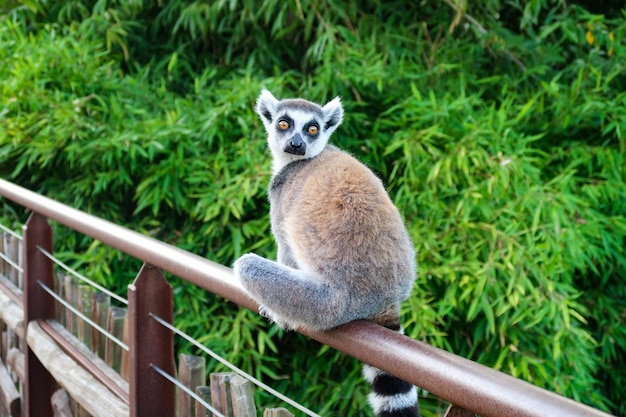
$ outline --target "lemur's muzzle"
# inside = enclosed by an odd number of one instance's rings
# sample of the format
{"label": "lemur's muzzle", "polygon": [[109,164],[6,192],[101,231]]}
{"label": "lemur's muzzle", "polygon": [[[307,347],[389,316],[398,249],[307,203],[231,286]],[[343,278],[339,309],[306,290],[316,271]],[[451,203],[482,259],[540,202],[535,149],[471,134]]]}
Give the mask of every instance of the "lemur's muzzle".
{"label": "lemur's muzzle", "polygon": [[306,151],[306,143],[302,139],[301,135],[297,132],[293,137],[286,141],[283,147],[283,151],[290,154],[299,155],[304,155]]}

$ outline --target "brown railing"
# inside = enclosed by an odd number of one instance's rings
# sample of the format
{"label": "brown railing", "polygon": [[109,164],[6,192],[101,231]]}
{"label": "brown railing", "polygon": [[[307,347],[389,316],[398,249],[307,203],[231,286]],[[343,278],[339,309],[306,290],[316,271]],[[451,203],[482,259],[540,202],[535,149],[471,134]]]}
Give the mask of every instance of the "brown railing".
{"label": "brown railing", "polygon": [[[0,195],[31,210],[32,214],[24,229],[25,324],[38,323],[45,328],[45,319],[54,318],[52,300],[43,290],[40,281],[52,288],[52,264],[38,248],[52,252],[52,231],[46,219],[51,219],[143,261],[144,265],[135,283],[129,287],[130,365],[129,395],[121,400],[128,401],[131,416],[173,415],[173,388],[162,378],[154,378],[154,365],[172,372],[172,333],[165,330],[150,316],[155,314],[171,321],[171,305],[163,302],[150,303],[150,299],[171,300],[167,284],[163,281],[160,287],[151,287],[150,291],[162,291],[161,295],[149,297],[139,296],[146,280],[161,282],[160,270],[166,271],[246,308],[257,311],[258,307],[234,277],[230,269],[190,253],[54,201],[6,181],[0,179]],[[304,332],[307,336],[410,382],[454,404],[448,415],[469,415],[476,413],[486,417],[531,416],[541,417],[604,416],[608,414],[530,384],[495,370],[365,321],[357,321],[327,332]],[[48,402],[37,400],[50,397],[54,384],[45,368],[30,350],[27,356],[24,388],[26,417],[46,417],[52,415]]]}

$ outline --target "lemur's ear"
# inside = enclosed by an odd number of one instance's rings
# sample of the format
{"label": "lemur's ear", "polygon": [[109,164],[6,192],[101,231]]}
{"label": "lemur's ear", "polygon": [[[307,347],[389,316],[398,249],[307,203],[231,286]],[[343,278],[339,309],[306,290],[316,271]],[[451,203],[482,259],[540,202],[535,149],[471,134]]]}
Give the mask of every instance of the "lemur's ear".
{"label": "lemur's ear", "polygon": [[336,129],[342,122],[344,113],[341,101],[341,98],[338,96],[332,100],[322,107],[324,126],[324,130],[330,133]]}
{"label": "lemur's ear", "polygon": [[260,115],[264,124],[270,124],[272,121],[277,109],[278,101],[267,89],[263,89],[260,95],[257,100],[256,108],[256,112]]}

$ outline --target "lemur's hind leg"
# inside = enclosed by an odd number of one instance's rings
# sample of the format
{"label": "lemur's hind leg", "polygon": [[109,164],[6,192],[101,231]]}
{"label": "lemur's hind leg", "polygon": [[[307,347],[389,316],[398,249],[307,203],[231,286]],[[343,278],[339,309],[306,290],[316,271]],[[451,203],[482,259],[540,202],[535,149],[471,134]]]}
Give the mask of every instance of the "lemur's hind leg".
{"label": "lemur's hind leg", "polygon": [[270,318],[282,327],[293,329],[301,326],[317,330],[325,330],[336,326],[339,318],[345,317],[348,304],[349,296],[344,288],[333,287],[314,274],[306,271],[295,269],[261,257],[254,254],[247,254],[238,259],[234,265],[234,271],[244,286],[262,306],[261,313]]}

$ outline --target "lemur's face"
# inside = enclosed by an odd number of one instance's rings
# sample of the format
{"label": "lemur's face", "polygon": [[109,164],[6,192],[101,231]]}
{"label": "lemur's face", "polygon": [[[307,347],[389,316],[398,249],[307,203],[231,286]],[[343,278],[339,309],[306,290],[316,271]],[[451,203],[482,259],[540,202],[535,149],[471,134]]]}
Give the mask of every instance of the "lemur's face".
{"label": "lemur's face", "polygon": [[286,100],[279,102],[277,114],[272,120],[273,135],[272,139],[275,143],[274,145],[283,152],[297,156],[307,157],[307,150],[310,157],[319,154],[325,145],[328,139],[328,135],[322,132],[323,115],[320,107],[302,100]]}
{"label": "lemur's face", "polygon": [[333,100],[323,107],[311,102],[301,99],[287,99],[279,101],[265,89],[258,100],[256,109],[264,124],[268,135],[268,142],[274,158],[274,170],[277,171],[287,164],[296,160],[315,157],[324,149],[332,133],[342,121],[343,111],[339,97]]}

